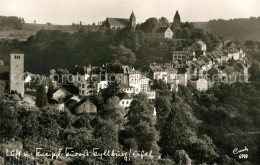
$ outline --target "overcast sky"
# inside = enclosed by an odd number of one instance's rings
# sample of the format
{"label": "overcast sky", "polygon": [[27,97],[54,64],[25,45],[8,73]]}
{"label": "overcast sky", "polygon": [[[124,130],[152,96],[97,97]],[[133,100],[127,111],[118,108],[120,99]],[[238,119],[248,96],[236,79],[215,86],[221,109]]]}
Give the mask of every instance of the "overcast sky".
{"label": "overcast sky", "polygon": [[213,19],[248,18],[252,16],[256,17],[260,15],[260,0],[0,0],[0,15],[9,16],[16,16],[23,17],[26,22],[32,22],[35,20],[39,23],[43,23],[50,22],[54,24],[72,24],[72,22],[77,23],[81,21],[86,24],[105,20],[106,17],[111,17],[128,18],[133,10],[136,16],[138,22],[142,22],[151,17],[156,17],[158,18],[162,16],[166,17],[171,22],[177,9],[179,11],[182,21],[206,21]]}

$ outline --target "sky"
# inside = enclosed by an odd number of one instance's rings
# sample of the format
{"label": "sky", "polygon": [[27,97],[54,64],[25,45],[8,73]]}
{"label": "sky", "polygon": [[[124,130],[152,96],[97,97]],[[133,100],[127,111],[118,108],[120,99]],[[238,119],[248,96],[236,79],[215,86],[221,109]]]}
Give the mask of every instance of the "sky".
{"label": "sky", "polygon": [[148,18],[153,17],[159,18],[163,16],[172,22],[176,10],[178,10],[182,21],[197,22],[202,22],[214,19],[247,18],[252,17],[250,16],[256,17],[260,16],[260,0],[0,0],[0,15],[9,16],[16,16],[24,18],[26,23],[32,23],[35,19],[37,23],[45,23],[49,22],[53,24],[59,24],[63,25],[82,22],[84,24],[91,24],[94,22],[104,21],[106,17],[129,18],[132,11],[134,11],[138,23],[143,22]]}

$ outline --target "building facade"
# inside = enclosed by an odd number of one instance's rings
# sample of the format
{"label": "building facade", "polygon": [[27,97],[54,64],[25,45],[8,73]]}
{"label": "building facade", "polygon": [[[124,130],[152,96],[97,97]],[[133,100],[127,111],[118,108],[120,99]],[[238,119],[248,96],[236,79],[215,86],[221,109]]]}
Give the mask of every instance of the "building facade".
{"label": "building facade", "polygon": [[14,50],[16,51],[11,52],[10,57],[10,70],[9,81],[10,93],[15,92],[17,92],[17,94],[20,94],[23,98],[24,94],[24,53],[18,50]]}

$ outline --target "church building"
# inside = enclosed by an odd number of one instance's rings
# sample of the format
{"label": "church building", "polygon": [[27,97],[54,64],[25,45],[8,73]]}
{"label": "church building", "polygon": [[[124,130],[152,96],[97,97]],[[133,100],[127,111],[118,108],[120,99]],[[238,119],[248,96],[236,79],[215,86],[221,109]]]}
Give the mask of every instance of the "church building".
{"label": "church building", "polygon": [[108,17],[105,22],[105,25],[111,29],[116,29],[121,28],[119,29],[126,27],[126,26],[130,26],[134,28],[136,27],[136,18],[134,13],[132,11],[130,18],[110,18]]}

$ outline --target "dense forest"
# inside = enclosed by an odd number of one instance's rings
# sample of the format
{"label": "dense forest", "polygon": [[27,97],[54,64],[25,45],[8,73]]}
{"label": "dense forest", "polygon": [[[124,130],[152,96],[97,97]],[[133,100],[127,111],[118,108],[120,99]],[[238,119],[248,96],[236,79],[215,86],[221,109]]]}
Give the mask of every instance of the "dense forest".
{"label": "dense forest", "polygon": [[236,41],[242,41],[249,40],[260,41],[260,17],[250,17],[249,19],[245,18],[225,20],[220,19],[216,20],[211,20],[203,25],[198,25],[198,27],[202,28],[216,35],[220,35],[225,37],[226,38]]}

